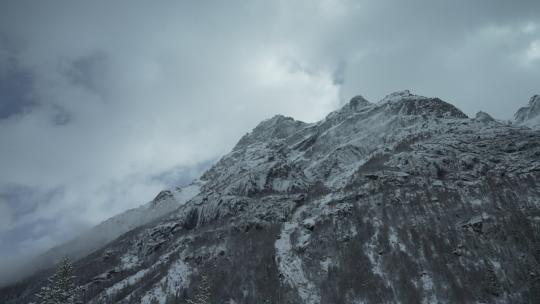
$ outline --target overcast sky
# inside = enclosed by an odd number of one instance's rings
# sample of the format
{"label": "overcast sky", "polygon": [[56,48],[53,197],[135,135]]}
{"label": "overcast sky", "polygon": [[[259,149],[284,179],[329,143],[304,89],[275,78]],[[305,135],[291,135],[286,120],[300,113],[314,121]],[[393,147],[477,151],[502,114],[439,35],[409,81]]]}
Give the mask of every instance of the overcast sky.
{"label": "overcast sky", "polygon": [[418,95],[437,96],[456,105],[470,116],[481,109],[500,119],[507,119],[535,93],[540,93],[540,1],[451,0],[399,1],[296,0],[276,1],[4,1],[0,1],[0,261],[9,262],[18,257],[48,248],[117,213],[149,201],[160,189],[188,182],[230,149],[243,134],[249,131],[261,120],[279,113],[309,122],[319,120],[358,93],[375,102],[394,90],[409,89]]}

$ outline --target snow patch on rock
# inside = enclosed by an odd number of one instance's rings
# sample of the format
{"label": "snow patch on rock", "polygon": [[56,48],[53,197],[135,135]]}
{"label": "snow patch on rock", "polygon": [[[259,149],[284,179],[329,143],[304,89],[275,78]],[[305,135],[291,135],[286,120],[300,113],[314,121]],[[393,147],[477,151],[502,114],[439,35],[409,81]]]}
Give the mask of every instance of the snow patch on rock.
{"label": "snow patch on rock", "polygon": [[[291,236],[299,227],[298,222],[285,222],[280,234],[280,238],[275,242],[276,260],[280,273],[283,275],[285,283],[297,290],[298,294],[304,303],[310,304],[315,303],[320,303],[320,297],[318,288],[308,279],[303,269],[302,260],[294,251],[295,244],[292,243]],[[296,216],[293,216],[293,220],[297,220],[297,215],[303,210],[302,206],[295,214]],[[301,242],[306,242],[309,238],[304,235],[302,238]]]}

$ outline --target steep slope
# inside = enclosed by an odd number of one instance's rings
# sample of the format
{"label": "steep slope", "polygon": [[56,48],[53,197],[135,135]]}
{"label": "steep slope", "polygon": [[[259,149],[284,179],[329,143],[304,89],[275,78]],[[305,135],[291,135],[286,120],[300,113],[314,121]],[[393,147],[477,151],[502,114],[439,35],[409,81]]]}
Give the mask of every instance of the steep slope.
{"label": "steep slope", "polygon": [[[428,98],[401,91],[389,95],[377,103],[370,103],[359,95],[320,122],[308,124],[281,115],[265,121],[241,139],[234,149],[203,175],[200,193],[173,212],[150,224],[130,231],[77,263],[76,267],[87,303],[180,303],[192,296],[203,275],[207,276],[211,285],[212,303],[529,303],[540,296],[540,131],[487,119],[484,114],[471,120],[457,108],[437,98]],[[4,292],[0,301],[11,303],[28,300],[41,284],[38,278]]]}
{"label": "steep slope", "polygon": [[92,228],[74,239],[53,248],[44,253],[37,256],[24,268],[31,269],[35,272],[48,268],[52,265],[56,264],[61,258],[67,256],[74,260],[81,258],[101,248],[121,235],[131,230],[149,223],[173,211],[198,194],[202,183],[199,181],[195,181],[189,185],[182,187],[178,187],[174,189],[161,191],[153,200],[136,208],[130,209],[112,217]]}
{"label": "steep slope", "polygon": [[540,128],[540,95],[535,95],[530,98],[528,106],[519,109],[514,116],[517,123],[526,126],[534,128]]}
{"label": "steep slope", "polygon": [[128,210],[110,218],[91,229],[75,239],[63,245],[54,248],[46,254],[49,256],[57,258],[68,255],[74,258],[82,257],[101,247],[125,233],[131,230],[149,223],[173,211],[188,201],[199,193],[201,183],[196,181],[189,185],[171,190],[166,190],[162,191],[151,201],[136,208]]}

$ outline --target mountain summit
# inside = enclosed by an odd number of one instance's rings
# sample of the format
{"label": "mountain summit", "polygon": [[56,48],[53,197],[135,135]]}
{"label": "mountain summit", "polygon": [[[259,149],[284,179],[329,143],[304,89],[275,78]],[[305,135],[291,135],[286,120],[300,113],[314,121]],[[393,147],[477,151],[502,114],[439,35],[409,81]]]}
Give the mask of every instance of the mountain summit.
{"label": "mountain summit", "polygon": [[516,121],[521,124],[533,127],[540,127],[540,95],[535,95],[530,98],[528,106],[520,108],[514,115]]}
{"label": "mountain summit", "polygon": [[[360,95],[319,122],[306,123],[279,115],[262,122],[251,132],[242,137],[234,149],[201,176],[190,198],[160,218],[136,227],[76,262],[75,267],[86,303],[183,303],[194,296],[199,286],[207,284],[212,303],[531,303],[540,297],[540,220],[540,131],[527,127],[525,123],[535,117],[537,98],[532,99],[528,107],[519,110],[514,124],[496,121],[484,112],[471,119],[457,108],[441,99],[418,96],[401,90],[373,104]],[[1,291],[0,303],[27,303],[43,283],[43,274]],[[173,197],[165,192],[160,196]]]}

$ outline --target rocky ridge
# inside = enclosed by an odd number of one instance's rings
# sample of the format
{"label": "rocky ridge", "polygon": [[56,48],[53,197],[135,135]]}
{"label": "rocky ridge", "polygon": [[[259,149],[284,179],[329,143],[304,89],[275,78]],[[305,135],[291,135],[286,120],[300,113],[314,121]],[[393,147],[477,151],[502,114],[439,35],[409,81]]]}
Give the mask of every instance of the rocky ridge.
{"label": "rocky ridge", "polygon": [[[514,124],[494,120],[484,113],[472,119],[448,102],[400,91],[389,95],[375,104],[359,96],[317,123],[305,123],[280,115],[263,122],[238,142],[234,149],[203,175],[199,192],[185,204],[157,220],[131,230],[75,264],[87,303],[181,303],[192,296],[203,275],[209,277],[213,303],[529,303],[540,296],[540,133],[533,123],[538,99],[533,97],[528,107],[519,110]],[[40,279],[34,279],[4,292],[0,301],[13,304],[30,297],[40,286]]]}

